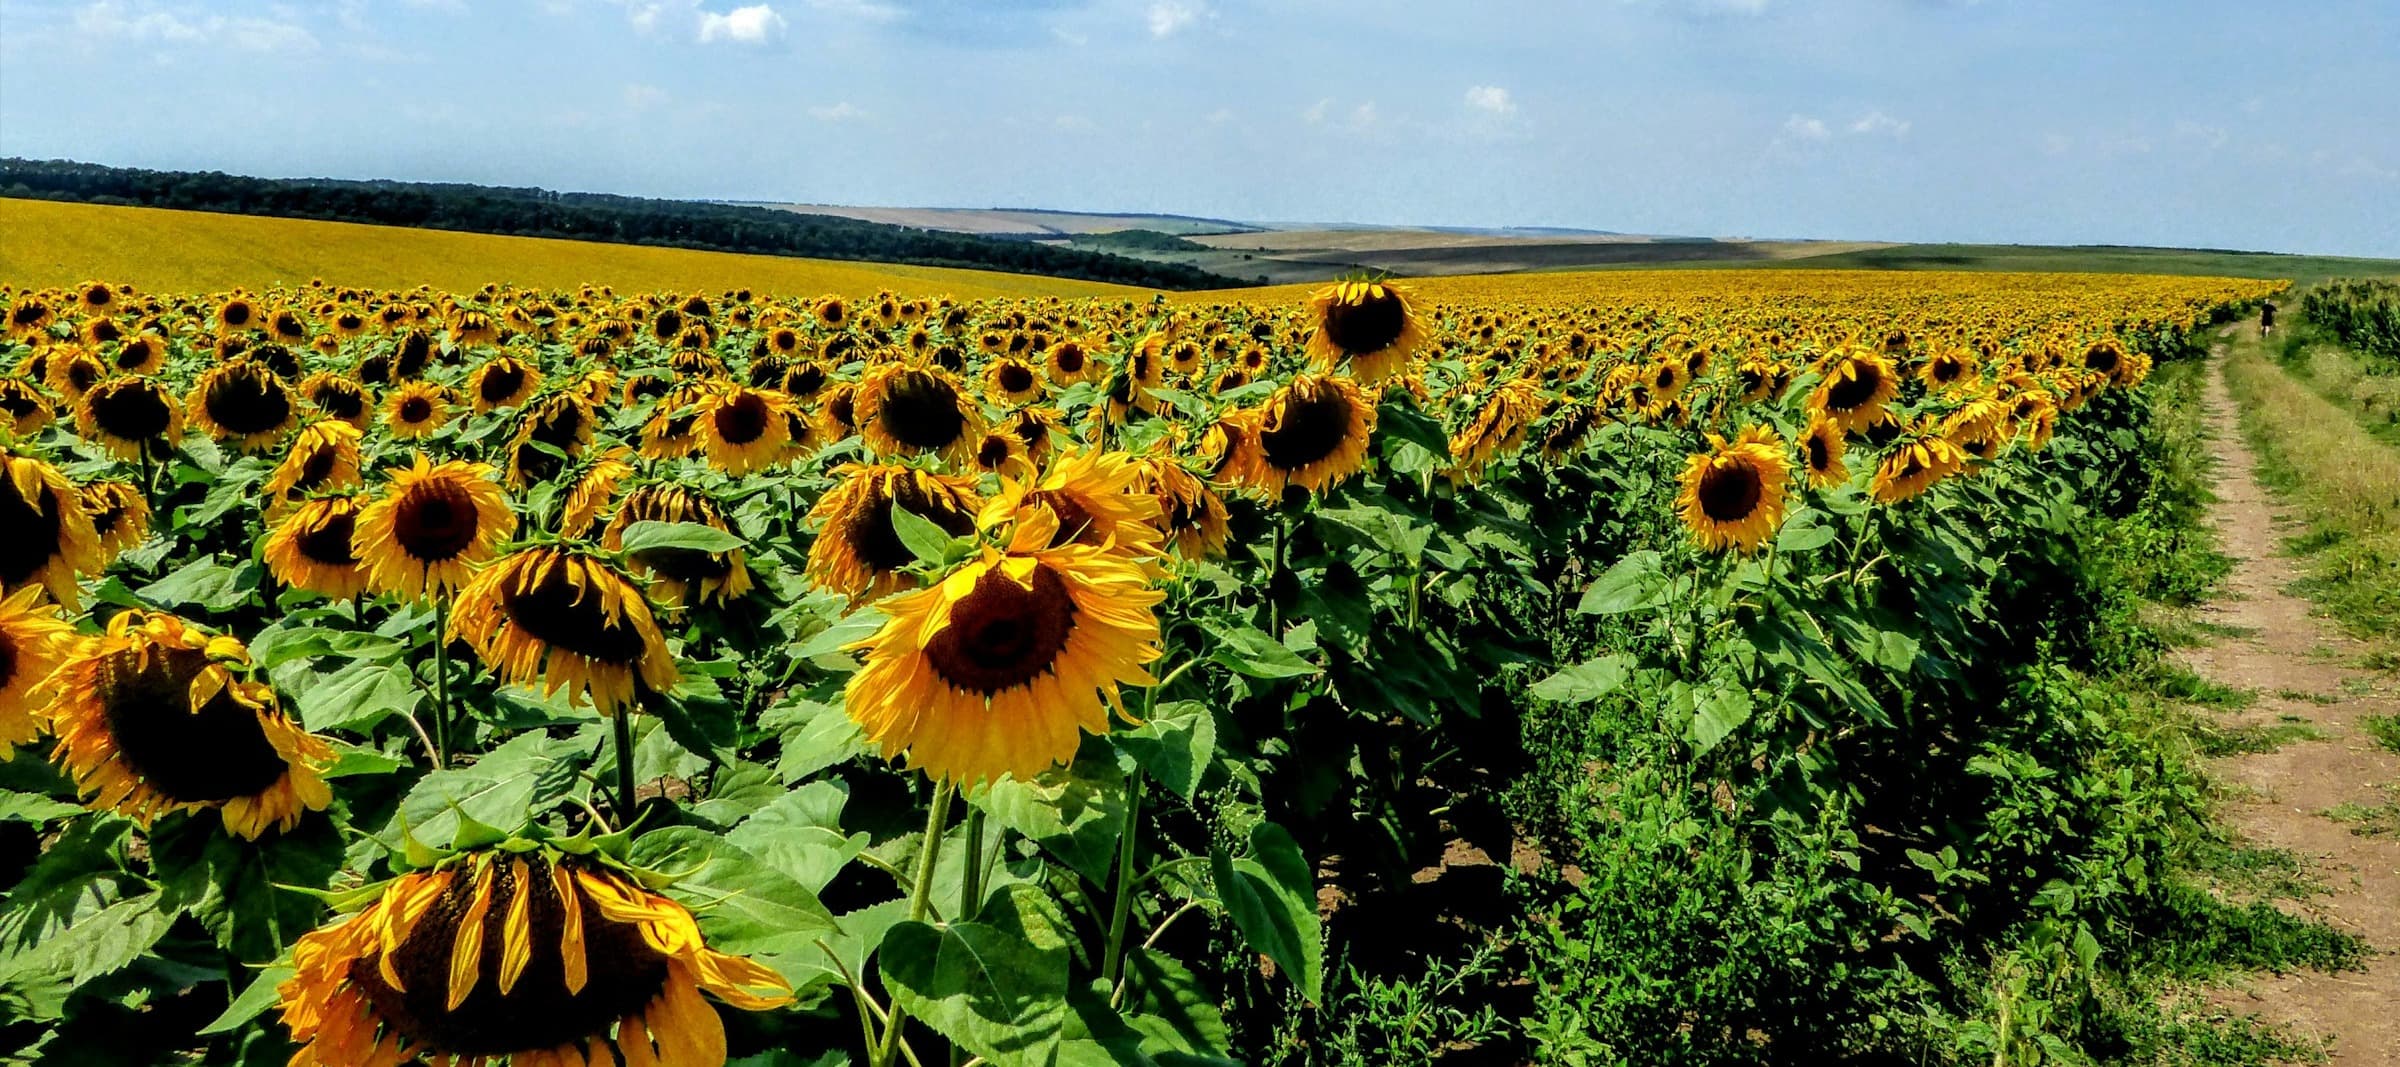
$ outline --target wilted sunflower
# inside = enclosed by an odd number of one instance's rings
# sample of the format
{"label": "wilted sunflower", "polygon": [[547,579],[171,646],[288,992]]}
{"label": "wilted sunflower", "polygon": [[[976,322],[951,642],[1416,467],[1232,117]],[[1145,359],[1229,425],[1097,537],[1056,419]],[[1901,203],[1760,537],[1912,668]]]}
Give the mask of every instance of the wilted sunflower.
{"label": "wilted sunflower", "polygon": [[83,505],[91,520],[101,552],[100,566],[104,567],[125,550],[141,543],[149,536],[150,506],[139,489],[129,482],[109,480],[87,483],[80,491]]}
{"label": "wilted sunflower", "polygon": [[1921,422],[1883,458],[1872,479],[1871,495],[1878,503],[1893,504],[1920,495],[1944,478],[1963,470],[1968,457],[1957,445],[1940,435],[1938,428],[1927,422]]}
{"label": "wilted sunflower", "polygon": [[109,361],[119,373],[139,375],[153,374],[163,368],[167,353],[167,345],[164,339],[153,333],[144,333],[124,339]]}
{"label": "wilted sunflower", "polygon": [[871,370],[858,388],[853,415],[864,437],[878,455],[897,456],[936,453],[953,463],[964,464],[983,429],[981,412],[946,373],[933,369],[886,363]]}
{"label": "wilted sunflower", "polygon": [[53,317],[53,309],[39,296],[31,293],[20,295],[8,309],[7,331],[9,336],[16,338],[38,338],[45,332]]}
{"label": "wilted sunflower", "polygon": [[107,365],[87,351],[79,349],[63,349],[51,354],[47,362],[46,379],[51,388],[68,401],[78,401],[92,388],[105,379],[109,373]]}
{"label": "wilted sunflower", "polygon": [[1316,325],[1306,350],[1321,370],[1333,371],[1345,357],[1360,381],[1377,382],[1401,367],[1425,338],[1425,332],[1404,291],[1390,282],[1355,280],[1330,285],[1312,295],[1309,303]]}
{"label": "wilted sunflower", "polygon": [[1190,560],[1223,557],[1229,532],[1229,512],[1222,498],[1202,480],[1184,467],[1180,461],[1164,456],[1152,456],[1139,462],[1143,480],[1161,507],[1157,523],[1179,555]]}
{"label": "wilted sunflower", "polygon": [[641,590],[607,562],[568,548],[545,546],[518,551],[480,572],[460,593],[448,634],[469,643],[503,682],[540,688],[545,696],[564,689],[570,706],[589,700],[604,717],[629,709],[643,692],[663,692],[674,687],[679,675]]}
{"label": "wilted sunflower", "polygon": [[43,600],[41,588],[29,585],[0,597],[0,763],[13,759],[15,746],[35,739],[43,730],[35,711],[47,705],[50,695],[41,685],[81,642],[72,625],[59,618],[56,607]]}
{"label": "wilted sunflower", "polygon": [[157,445],[171,447],[182,437],[182,413],[171,393],[157,381],[148,377],[120,376],[103,381],[87,392],[76,406],[77,423],[83,437],[122,459],[133,460],[141,458],[146,447],[158,452]]}
{"label": "wilted sunflower", "polygon": [[780,389],[798,401],[815,397],[831,380],[830,375],[822,365],[812,361],[806,361],[794,365],[787,369],[782,377]]}
{"label": "wilted sunflower", "polygon": [[[633,573],[652,577],[652,588],[663,602],[680,605],[696,600],[704,603],[729,601],[745,596],[752,587],[743,551],[737,549],[726,554],[679,548],[653,548],[630,553],[626,561]],[[697,492],[679,485],[655,484],[638,488],[629,494],[602,536],[602,545],[612,551],[622,551],[624,530],[634,522],[692,523],[731,533],[731,526],[716,503]]]}
{"label": "wilted sunflower", "polygon": [[1290,484],[1318,494],[1359,472],[1379,416],[1372,400],[1351,379],[1327,375],[1299,375],[1273,395],[1252,416],[1244,461],[1237,461],[1241,481],[1275,495]]}
{"label": "wilted sunflower", "polygon": [[33,457],[0,454],[0,521],[0,567],[0,589],[12,591],[27,585],[42,585],[56,601],[73,609],[78,603],[77,573],[96,574],[101,568],[101,547],[79,491],[54,467]]}
{"label": "wilted sunflower", "polygon": [[1944,348],[1927,359],[1917,372],[1917,376],[1929,392],[1940,393],[1970,382],[1975,364],[1967,352],[1957,348]]}
{"label": "wilted sunflower", "polygon": [[709,950],[688,910],[599,861],[538,847],[527,851],[486,850],[394,878],[362,911],[303,936],[293,949],[294,975],[279,986],[281,1020],[301,1046],[290,1067],[353,1067],[425,1062],[465,1067],[584,1065],[642,1067],[723,1067],[727,1054],[723,1022],[702,991],[744,1010],[767,1010],[790,1002],[789,984],[758,962]]}
{"label": "wilted sunflower", "polygon": [[983,379],[985,394],[990,401],[997,405],[1008,406],[1025,403],[1040,397],[1042,390],[1042,377],[1032,364],[1018,357],[1011,356],[992,361],[985,369]]}
{"label": "wilted sunflower", "polygon": [[630,449],[619,447],[608,451],[580,474],[569,491],[561,514],[559,531],[563,537],[582,538],[613,501],[619,485],[633,472]]}
{"label": "wilted sunflower", "polygon": [[1710,434],[1711,450],[1689,456],[1676,502],[1682,521],[1703,549],[1752,551],[1774,537],[1784,517],[1790,466],[1787,446],[1770,428],[1753,425],[1731,442]]}
{"label": "wilted sunflower", "polygon": [[1810,486],[1820,488],[1843,484],[1849,480],[1850,474],[1844,462],[1847,438],[1839,426],[1825,419],[1811,422],[1801,441]]}
{"label": "wilted sunflower", "polygon": [[702,448],[712,466],[736,477],[781,463],[786,457],[791,425],[799,410],[784,393],[722,383],[699,400],[696,425]]}
{"label": "wilted sunflower", "polygon": [[359,485],[362,459],[359,429],[345,422],[327,419],[312,423],[296,435],[291,450],[269,476],[264,491],[270,511],[279,508],[296,494],[350,489]]}
{"label": "wilted sunflower", "polygon": [[337,600],[360,596],[368,587],[366,571],[354,552],[355,525],[365,498],[355,495],[321,497],[302,501],[284,517],[266,539],[263,555],[270,573],[282,584]]}
{"label": "wilted sunflower", "polygon": [[469,377],[468,388],[473,410],[482,413],[519,404],[538,390],[543,377],[539,369],[511,356],[495,356],[479,368]]}
{"label": "wilted sunflower", "polygon": [[184,402],[185,414],[193,425],[241,451],[259,451],[271,446],[298,421],[297,406],[289,388],[267,366],[242,356],[203,371]]}
{"label": "wilted sunflower", "polygon": [[305,812],[326,808],[332,797],[318,770],[333,758],[332,746],[300,729],[284,715],[272,687],[252,679],[247,651],[237,638],[211,635],[172,615],[136,609],[113,617],[103,637],[84,643],[57,669],[45,715],[58,744],[54,757],[93,810],[112,810],[147,826],[157,815],[216,808],[227,831],[247,839],[296,825]]}
{"label": "wilted sunflower", "polygon": [[1529,379],[1514,378],[1495,389],[1468,425],[1450,439],[1448,446],[1453,464],[1451,475],[1454,481],[1476,478],[1494,458],[1514,453],[1521,447],[1529,430],[1538,417],[1545,402],[1539,384]]}
{"label": "wilted sunflower", "polygon": [[[544,396],[523,408],[507,450],[506,485],[519,491],[560,476],[568,464],[578,459],[596,436],[598,418],[591,401],[579,391],[560,391]],[[557,450],[558,456],[544,449]]]}
{"label": "wilted sunflower", "polygon": [[1059,455],[1038,478],[1026,481],[1003,476],[1001,491],[982,506],[978,525],[991,530],[1012,521],[1024,522],[1026,511],[1047,510],[1059,544],[1081,544],[1139,558],[1158,556],[1163,533],[1158,522],[1161,506],[1155,496],[1143,489],[1144,470],[1129,453],[1090,450]]}
{"label": "wilted sunflower", "polygon": [[0,424],[21,437],[30,435],[49,423],[54,415],[49,399],[39,388],[28,382],[14,378],[0,377]]}
{"label": "wilted sunflower", "polygon": [[991,549],[931,587],[894,596],[880,605],[890,618],[875,635],[848,647],[866,652],[865,664],[846,685],[846,710],[887,759],[901,758],[934,779],[969,784],[1008,775],[1027,780],[1074,756],[1082,731],[1106,734],[1112,706],[1122,713],[1119,686],[1155,684],[1143,666],[1161,655],[1155,607],[1165,595],[1150,586],[1142,568],[1120,556],[1078,543],[1041,549],[1059,539],[1046,511],[1035,510],[1020,521],[1007,554]]}
{"label": "wilted sunflower", "polygon": [[1864,349],[1852,349],[1828,359],[1821,367],[1822,380],[1811,395],[1808,404],[1813,417],[1830,421],[1846,432],[1860,432],[1870,428],[1882,420],[1886,406],[1898,391],[1898,380],[1892,364],[1885,355]]}
{"label": "wilted sunflower", "polygon": [[299,394],[323,416],[343,421],[363,431],[369,422],[372,400],[361,385],[330,371],[318,371],[304,378],[298,387]]}
{"label": "wilted sunflower", "polygon": [[639,453],[647,459],[671,459],[691,454],[702,446],[698,425],[699,407],[710,398],[710,389],[705,382],[694,381],[676,384],[656,401],[652,414],[640,430]]}
{"label": "wilted sunflower", "polygon": [[1744,403],[1770,403],[1780,400],[1791,383],[1793,376],[1792,366],[1780,360],[1764,359],[1746,360],[1737,366],[1735,371],[1740,390],[1740,400]]}
{"label": "wilted sunflower", "polygon": [[363,509],[358,516],[352,551],[365,564],[372,588],[411,599],[441,595],[466,584],[475,567],[493,556],[498,545],[513,534],[517,521],[489,466],[452,460],[436,466],[419,453],[412,468],[395,472],[383,494]]}
{"label": "wilted sunflower", "polygon": [[895,465],[845,464],[832,472],[838,483],[821,497],[808,515],[809,522],[823,524],[823,531],[810,547],[805,573],[818,587],[860,600],[903,587],[908,579],[900,571],[916,559],[894,530],[891,512],[896,505],[924,518],[955,537],[973,532],[982,503],[969,480]]}
{"label": "wilted sunflower", "polygon": [[385,421],[393,436],[403,440],[422,438],[435,432],[451,418],[451,398],[448,389],[430,382],[412,381],[393,391],[383,403]]}

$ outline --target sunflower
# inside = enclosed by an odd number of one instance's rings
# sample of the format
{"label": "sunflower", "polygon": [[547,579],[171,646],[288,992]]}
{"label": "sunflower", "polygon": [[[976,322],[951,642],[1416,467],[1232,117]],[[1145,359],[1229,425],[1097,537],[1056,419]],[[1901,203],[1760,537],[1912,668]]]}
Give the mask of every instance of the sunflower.
{"label": "sunflower", "polygon": [[[713,553],[690,549],[662,548],[638,551],[627,557],[628,568],[636,574],[651,577],[661,600],[679,605],[691,602],[694,591],[701,602],[723,602],[745,597],[752,587],[743,551]],[[623,551],[623,532],[634,522],[692,523],[731,533],[731,527],[719,507],[705,496],[679,485],[656,484],[640,487],[629,494],[603,535],[602,545],[612,551]]]}
{"label": "sunflower", "polygon": [[89,483],[80,488],[81,503],[92,522],[100,553],[99,567],[105,567],[123,551],[145,541],[149,535],[150,507],[142,492],[129,482],[109,480]]}
{"label": "sunflower", "polygon": [[304,378],[298,387],[301,396],[324,416],[344,421],[362,430],[366,428],[370,415],[371,400],[363,387],[351,380],[330,371],[319,371]]}
{"label": "sunflower", "polygon": [[543,377],[539,369],[513,357],[502,355],[493,358],[481,366],[470,376],[467,388],[474,412],[483,413],[520,404],[538,390]]}
{"label": "sunflower", "polygon": [[1360,471],[1377,421],[1377,410],[1368,396],[1351,379],[1327,375],[1300,375],[1271,396],[1263,406],[1252,413],[1245,457],[1237,461],[1241,480],[1270,494],[1279,494],[1288,485],[1296,485],[1313,493],[1322,492]]}
{"label": "sunflower", "polygon": [[1559,464],[1566,463],[1579,453],[1588,437],[1600,424],[1603,417],[1598,407],[1591,402],[1567,398],[1560,398],[1551,403],[1544,417],[1545,424],[1540,445],[1540,452],[1547,461]]}
{"label": "sunflower", "polygon": [[1793,368],[1782,360],[1752,359],[1740,363],[1735,370],[1741,402],[1748,404],[1771,403],[1780,400],[1790,385],[1793,377]]}
{"label": "sunflower", "polygon": [[56,601],[73,609],[78,603],[77,573],[95,574],[102,568],[100,543],[79,491],[53,466],[34,458],[0,453],[0,521],[0,528],[9,534],[0,540],[0,589],[12,591],[27,585],[42,585]]}
{"label": "sunflower", "polygon": [[1060,455],[1037,479],[1022,481],[1004,476],[1000,493],[986,502],[980,512],[979,525],[990,530],[1013,520],[1022,522],[1026,511],[1046,511],[1060,544],[1082,544],[1143,558],[1159,555],[1161,505],[1155,496],[1143,490],[1144,469],[1132,456],[1119,452],[1084,451]]}
{"label": "sunflower", "polygon": [[451,417],[451,396],[446,388],[429,382],[412,381],[393,391],[383,404],[385,421],[394,437],[402,440],[424,438],[441,428]]}
{"label": "sunflower", "polygon": [[723,383],[703,396],[697,406],[696,425],[701,446],[711,464],[728,474],[737,477],[784,461],[793,419],[799,410],[784,393]]}
{"label": "sunflower", "polygon": [[1830,420],[1811,421],[1801,441],[1810,486],[1820,488],[1842,484],[1849,480],[1850,474],[1844,462],[1847,439],[1841,428]]}
{"label": "sunflower", "polygon": [[1307,352],[1321,370],[1332,371],[1346,358],[1360,381],[1377,382],[1401,367],[1427,336],[1404,291],[1390,282],[1355,280],[1331,285],[1313,294],[1308,303],[1316,322],[1308,343]]}
{"label": "sunflower", "polygon": [[1159,502],[1158,526],[1182,558],[1193,560],[1223,557],[1229,533],[1229,513],[1222,497],[1175,459],[1154,455],[1139,462],[1143,483]]}
{"label": "sunflower", "polygon": [[793,365],[786,370],[782,378],[780,387],[783,392],[797,400],[813,399],[832,380],[825,367],[813,361],[805,361]]}
{"label": "sunflower", "polygon": [[153,374],[163,368],[167,353],[167,345],[164,339],[153,333],[144,333],[123,340],[109,361],[119,373],[141,375]]}
{"label": "sunflower", "polygon": [[474,568],[494,555],[498,545],[513,534],[517,521],[489,465],[450,461],[434,466],[420,453],[410,469],[396,471],[382,495],[359,511],[353,543],[353,554],[364,563],[372,588],[416,600],[430,594],[438,597],[467,583]]}
{"label": "sunflower", "polygon": [[14,338],[30,339],[42,336],[52,320],[53,310],[43,299],[33,294],[23,294],[8,308],[7,334]]}
{"label": "sunflower", "polygon": [[610,450],[595,461],[579,476],[568,493],[566,503],[561,512],[560,534],[569,538],[582,538],[612,502],[622,481],[633,473],[630,449],[619,447]]}
{"label": "sunflower", "polygon": [[203,371],[184,402],[186,417],[196,426],[241,451],[256,452],[269,447],[298,421],[297,405],[287,386],[266,366],[244,356]]}
{"label": "sunflower", "polygon": [[367,573],[353,551],[354,533],[363,498],[356,495],[342,495],[303,500],[286,515],[266,538],[263,555],[269,571],[279,583],[337,600],[358,596],[368,589]]}
{"label": "sunflower", "polygon": [[214,320],[219,334],[229,334],[256,328],[260,316],[255,305],[245,297],[237,295],[229,298],[219,305],[215,311]]}
{"label": "sunflower", "polygon": [[1714,433],[1709,438],[1711,450],[1688,457],[1676,503],[1682,520],[1704,550],[1719,551],[1731,548],[1751,552],[1772,538],[1783,521],[1790,468],[1787,446],[1773,431],[1763,426],[1752,426],[1730,443]]}
{"label": "sunflower", "polygon": [[1089,348],[1081,341],[1069,339],[1060,341],[1048,350],[1044,364],[1044,371],[1053,384],[1061,387],[1078,382],[1095,380],[1105,370],[1094,358]]}
{"label": "sunflower", "polygon": [[663,460],[689,455],[703,447],[698,425],[698,408],[711,397],[707,383],[695,381],[676,384],[655,402],[652,416],[641,426],[639,452],[645,458]]}
{"label": "sunflower", "polygon": [[51,355],[47,362],[47,382],[54,391],[69,401],[77,401],[88,391],[108,376],[108,365],[87,351],[80,349],[62,348]]}
{"label": "sunflower", "polygon": [[153,442],[170,447],[182,437],[182,413],[172,394],[154,379],[145,377],[119,376],[101,382],[88,391],[76,405],[77,424],[83,437],[122,459],[137,460]]}
{"label": "sunflower", "polygon": [[632,708],[642,693],[663,692],[675,686],[679,676],[642,590],[607,562],[573,549],[545,545],[515,552],[479,573],[460,593],[448,636],[466,641],[503,682],[539,688],[546,696],[564,689],[571,707],[588,699],[604,717]]}
{"label": "sunflower", "polygon": [[0,598],[0,763],[12,760],[17,745],[36,739],[42,731],[42,723],[34,714],[36,707],[47,703],[47,689],[36,690],[81,642],[72,625],[59,618],[56,607],[43,601],[41,588],[29,585]]}
{"label": "sunflower", "polygon": [[994,404],[1009,406],[1026,403],[1042,395],[1042,377],[1034,365],[1018,357],[1011,356],[995,360],[986,367],[983,376],[984,394]]}
{"label": "sunflower", "polygon": [[270,829],[290,830],[307,811],[324,809],[332,799],[318,769],[333,758],[332,746],[300,729],[283,714],[273,688],[253,679],[247,651],[237,638],[209,634],[173,615],[137,609],[114,616],[103,637],[85,642],[53,674],[46,717],[59,742],[54,756],[93,810],[112,810],[147,826],[157,815],[216,808],[227,831],[252,841]]}
{"label": "sunflower", "polygon": [[977,469],[994,473],[1003,473],[1019,462],[1029,462],[1024,441],[1004,427],[986,432],[978,442],[973,453],[972,462]]}
{"label": "sunflower", "polygon": [[1894,504],[1921,494],[1943,479],[1964,469],[1968,456],[1960,447],[1939,434],[1938,429],[1929,422],[1921,421],[1912,432],[1883,457],[1873,476],[1870,489],[1872,497],[1879,503]]}
{"label": "sunflower", "polygon": [[1542,410],[1544,399],[1539,385],[1531,379],[1515,378],[1496,388],[1467,427],[1450,439],[1448,446],[1453,462],[1453,480],[1474,479],[1495,458],[1517,451]]}
{"label": "sunflower", "polygon": [[0,377],[0,426],[4,426],[17,436],[29,436],[50,422],[55,416],[47,396],[36,386],[20,379]]}
{"label": "sunflower", "polygon": [[900,570],[916,560],[894,529],[891,513],[894,507],[904,508],[956,537],[973,533],[982,503],[969,480],[895,465],[844,464],[832,473],[840,482],[822,496],[807,516],[811,523],[823,523],[823,531],[810,547],[805,574],[819,587],[861,600],[900,588],[909,580]]}
{"label": "sunflower", "polygon": [[1810,396],[1808,405],[1813,417],[1831,421],[1845,432],[1859,432],[1872,427],[1883,419],[1886,406],[1898,392],[1898,380],[1891,361],[1882,354],[1862,349],[1853,349],[1829,359],[1821,368],[1822,380]]}
{"label": "sunflower", "polygon": [[1975,364],[1966,351],[1955,348],[1944,348],[1928,358],[1917,370],[1917,377],[1929,392],[1945,392],[1970,381]]}
{"label": "sunflower", "polygon": [[393,878],[361,911],[303,936],[293,949],[294,975],[278,987],[281,1018],[300,1047],[290,1067],[350,1067],[428,1062],[456,1067],[594,1065],[722,1067],[727,1057],[723,1021],[701,992],[744,1010],[765,1010],[791,1002],[789,984],[759,963],[708,949],[689,911],[601,861],[539,847],[475,852]]}
{"label": "sunflower", "polygon": [[887,364],[874,368],[859,386],[853,416],[871,448],[879,455],[900,456],[933,453],[954,463],[963,464],[982,432],[982,414],[948,375],[936,369]]}
{"label": "sunflower", "polygon": [[865,652],[865,663],[846,685],[846,711],[887,759],[901,758],[934,779],[971,784],[1009,775],[1028,780],[1074,756],[1082,732],[1106,734],[1112,707],[1122,714],[1119,686],[1155,684],[1144,667],[1161,655],[1155,607],[1163,598],[1138,565],[1111,552],[1078,543],[1043,549],[1059,539],[1048,512],[1035,509],[1020,521],[1007,554],[991,548],[935,585],[889,598],[881,606],[890,618],[876,634],[848,647]]}
{"label": "sunflower", "polygon": [[1060,424],[1060,415],[1054,410],[1032,406],[1016,408],[1003,419],[1002,428],[1023,443],[1025,456],[1038,462],[1045,459],[1065,436]]}
{"label": "sunflower", "polygon": [[[564,391],[549,394],[524,407],[507,451],[506,486],[520,491],[558,477],[569,463],[578,459],[596,436],[598,418],[592,404],[582,392]],[[537,445],[558,451],[556,456]]]}

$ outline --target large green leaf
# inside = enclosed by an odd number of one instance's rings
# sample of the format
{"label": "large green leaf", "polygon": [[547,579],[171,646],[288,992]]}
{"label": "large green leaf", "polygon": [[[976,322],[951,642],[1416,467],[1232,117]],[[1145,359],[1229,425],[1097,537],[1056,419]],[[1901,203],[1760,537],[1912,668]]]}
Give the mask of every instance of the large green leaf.
{"label": "large green leaf", "polygon": [[628,554],[654,550],[672,549],[716,553],[730,552],[745,547],[743,539],[732,533],[699,523],[640,521],[629,524],[622,534],[622,550]]}
{"label": "large green leaf", "polygon": [[835,931],[834,919],[808,886],[723,837],[693,827],[670,827],[646,834],[635,841],[630,858],[638,866],[678,876],[666,891],[693,909],[713,948],[746,955],[800,956],[815,953],[814,941]]}
{"label": "large green leaf", "polygon": [[1030,782],[1007,779],[993,784],[969,799],[997,822],[1028,837],[1097,884],[1108,884],[1125,811],[1124,777],[1112,763],[1086,759],[1050,771]]}
{"label": "large green leaf", "polygon": [[1208,706],[1192,700],[1160,704],[1141,727],[1112,734],[1110,740],[1160,783],[1187,800],[1194,797],[1204,782],[1216,748],[1216,720]]}
{"label": "large green leaf", "polygon": [[1316,673],[1318,669],[1262,630],[1236,622],[1211,619],[1202,623],[1212,637],[1210,652],[1214,660],[1247,677],[1266,679],[1297,677]]}
{"label": "large green leaf", "polygon": [[360,659],[291,694],[304,725],[312,731],[350,730],[366,732],[391,715],[412,715],[424,695],[405,667]]}
{"label": "large green leaf", "polygon": [[466,821],[511,833],[524,827],[541,807],[566,796],[576,780],[575,772],[589,751],[536,731],[516,737],[465,767],[433,772],[421,779],[400,802],[393,830],[405,829],[419,841],[438,848],[452,845]]}
{"label": "large green leaf", "polygon": [[999,1067],[1049,1066],[1056,1061],[1068,1017],[1069,959],[1066,947],[1040,947],[1019,934],[982,922],[953,923],[943,928],[920,922],[901,922],[885,936],[879,955],[880,973],[895,1002],[942,1035]]}
{"label": "large green leaf", "polygon": [[1540,699],[1570,703],[1596,700],[1615,691],[1623,685],[1630,673],[1630,658],[1620,653],[1596,658],[1559,670],[1531,686],[1529,692]]}
{"label": "large green leaf", "polygon": [[815,782],[784,794],[751,815],[726,835],[726,840],[814,891],[821,891],[871,840],[865,832],[845,833],[839,821],[848,797],[847,789],[834,782]]}
{"label": "large green leaf", "polygon": [[1583,614],[1616,614],[1657,606],[1665,602],[1672,580],[1662,571],[1662,556],[1655,550],[1641,550],[1630,553],[1613,565],[1587,588],[1576,610]]}
{"label": "large green leaf", "polygon": [[1311,1004],[1320,1002],[1322,991],[1322,928],[1316,906],[1313,872],[1296,843],[1279,825],[1262,821],[1250,832],[1251,856],[1236,858],[1222,848],[1212,849],[1211,865],[1221,902],[1250,947],[1271,959],[1288,975]]}

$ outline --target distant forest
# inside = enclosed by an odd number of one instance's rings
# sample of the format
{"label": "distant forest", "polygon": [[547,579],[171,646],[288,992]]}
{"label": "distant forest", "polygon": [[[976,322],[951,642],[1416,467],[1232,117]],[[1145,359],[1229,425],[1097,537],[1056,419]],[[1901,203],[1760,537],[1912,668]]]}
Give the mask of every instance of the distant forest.
{"label": "distant forest", "polygon": [[374,224],[704,250],[992,270],[1177,290],[1232,287],[1246,283],[1186,266],[1151,262],[1109,253],[978,237],[766,208],[469,184],[258,178],[211,172],[152,171],[75,162],[0,158],[0,196]]}

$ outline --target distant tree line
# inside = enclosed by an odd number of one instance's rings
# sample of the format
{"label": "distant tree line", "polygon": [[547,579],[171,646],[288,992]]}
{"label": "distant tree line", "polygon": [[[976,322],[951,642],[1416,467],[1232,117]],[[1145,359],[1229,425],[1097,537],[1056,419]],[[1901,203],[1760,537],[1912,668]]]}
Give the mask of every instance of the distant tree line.
{"label": "distant tree line", "polygon": [[993,270],[1176,290],[1230,287],[1240,282],[1191,267],[1146,261],[1119,255],[1017,241],[1008,241],[760,207],[466,184],[259,178],[208,172],[153,171],[75,162],[0,158],[0,196],[335,221],[705,250]]}

